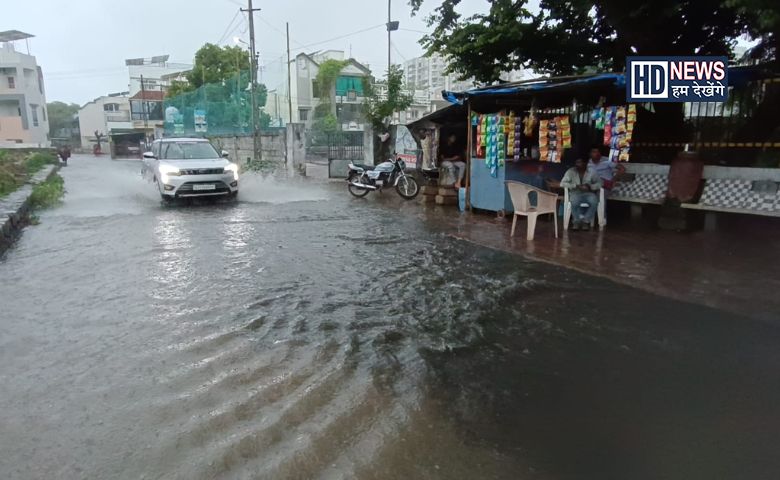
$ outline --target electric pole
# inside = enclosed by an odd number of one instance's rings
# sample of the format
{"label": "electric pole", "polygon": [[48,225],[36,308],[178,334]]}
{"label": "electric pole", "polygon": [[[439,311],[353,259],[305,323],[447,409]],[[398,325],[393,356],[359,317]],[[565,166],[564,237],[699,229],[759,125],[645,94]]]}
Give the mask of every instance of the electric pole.
{"label": "electric pole", "polygon": [[292,123],[293,121],[292,111],[291,88],[291,68],[290,61],[291,63],[290,52],[290,45],[289,26],[289,22],[286,23],[287,47],[287,68],[288,98],[288,106],[289,122]]}
{"label": "electric pole", "polygon": [[387,22],[388,42],[387,47],[388,69],[388,80],[391,64],[391,32],[399,29],[399,21],[391,21],[391,4],[392,0],[388,0],[388,18]]}
{"label": "electric pole", "polygon": [[253,124],[253,146],[255,154],[258,160],[262,160],[261,148],[259,134],[259,114],[256,95],[257,83],[257,64],[255,38],[254,21],[254,12],[262,10],[253,8],[252,0],[248,0],[248,8],[240,10],[248,13],[250,40],[250,63],[252,116]]}
{"label": "electric pole", "polygon": [[387,21],[388,41],[387,47],[388,69],[388,80],[389,76],[391,64],[391,6],[391,1],[393,0],[388,0],[388,17]]}

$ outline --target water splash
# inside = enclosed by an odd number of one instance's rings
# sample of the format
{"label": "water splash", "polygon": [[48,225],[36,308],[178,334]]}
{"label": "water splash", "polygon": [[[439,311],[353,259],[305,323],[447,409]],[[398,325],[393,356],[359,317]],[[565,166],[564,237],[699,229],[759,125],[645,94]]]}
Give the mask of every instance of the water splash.
{"label": "water splash", "polygon": [[239,200],[243,203],[266,203],[279,204],[295,202],[306,202],[328,200],[330,195],[326,188],[323,184],[304,179],[275,177],[270,175],[264,176],[258,173],[249,172],[242,175],[240,182],[240,189]]}

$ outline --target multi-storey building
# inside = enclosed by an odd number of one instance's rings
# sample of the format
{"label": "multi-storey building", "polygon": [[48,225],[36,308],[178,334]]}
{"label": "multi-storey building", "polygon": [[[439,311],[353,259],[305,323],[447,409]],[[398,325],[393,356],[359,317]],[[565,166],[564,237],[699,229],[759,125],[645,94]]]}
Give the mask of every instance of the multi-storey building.
{"label": "multi-storey building", "polygon": [[36,58],[26,49],[27,54],[18,50],[19,43],[34,36],[14,30],[0,32],[0,144],[11,144],[42,147],[50,145],[45,90],[42,70],[37,64]]}

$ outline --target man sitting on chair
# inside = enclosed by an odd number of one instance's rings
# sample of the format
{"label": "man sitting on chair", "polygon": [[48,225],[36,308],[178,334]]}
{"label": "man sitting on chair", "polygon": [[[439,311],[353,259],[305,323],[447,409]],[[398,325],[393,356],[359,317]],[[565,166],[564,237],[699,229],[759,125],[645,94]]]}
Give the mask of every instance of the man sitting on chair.
{"label": "man sitting on chair", "polygon": [[456,189],[460,188],[466,171],[465,153],[465,149],[458,141],[456,134],[451,134],[448,138],[447,142],[442,148],[442,159],[441,166],[447,168],[454,168],[456,171],[456,181],[454,185]]}
{"label": "man sitting on chair", "polygon": [[[588,168],[587,162],[580,158],[576,160],[574,167],[567,170],[560,184],[562,188],[566,188],[570,190],[569,197],[572,212],[574,216],[573,230],[578,230],[581,228],[589,231],[591,223],[594,219],[598,205],[599,199],[596,193],[602,187],[602,183],[601,179],[595,171]],[[587,208],[584,213],[581,210],[580,204],[587,204]]]}

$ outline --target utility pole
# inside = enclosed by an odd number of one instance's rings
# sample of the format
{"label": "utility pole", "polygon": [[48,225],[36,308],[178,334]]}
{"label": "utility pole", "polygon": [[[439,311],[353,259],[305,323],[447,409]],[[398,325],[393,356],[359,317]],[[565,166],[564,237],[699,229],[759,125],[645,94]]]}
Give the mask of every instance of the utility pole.
{"label": "utility pole", "polygon": [[144,145],[148,148],[148,107],[145,94],[145,84],[143,74],[140,75],[141,89],[142,114],[144,123]]}
{"label": "utility pole", "polygon": [[255,40],[254,19],[254,12],[262,9],[253,8],[252,0],[248,0],[248,8],[240,10],[248,13],[250,38],[251,92],[252,113],[253,127],[253,144],[255,155],[258,160],[262,160],[259,132],[259,115],[256,95],[257,81],[257,65]]}
{"label": "utility pole", "polygon": [[288,91],[287,89],[289,122],[292,123],[293,121],[292,111],[291,88],[291,68],[290,64],[291,60],[290,55],[290,43],[289,26],[289,22],[287,22],[286,25],[287,54],[287,75]]}
{"label": "utility pole", "polygon": [[391,4],[392,0],[388,0],[388,16],[387,20],[388,42],[387,47],[388,69],[388,77],[390,72],[391,62],[391,8]]}
{"label": "utility pole", "polygon": [[392,0],[388,0],[388,17],[387,24],[388,40],[387,47],[388,69],[388,75],[389,75],[391,64],[391,32],[399,29],[399,21],[391,21],[391,4]]}

